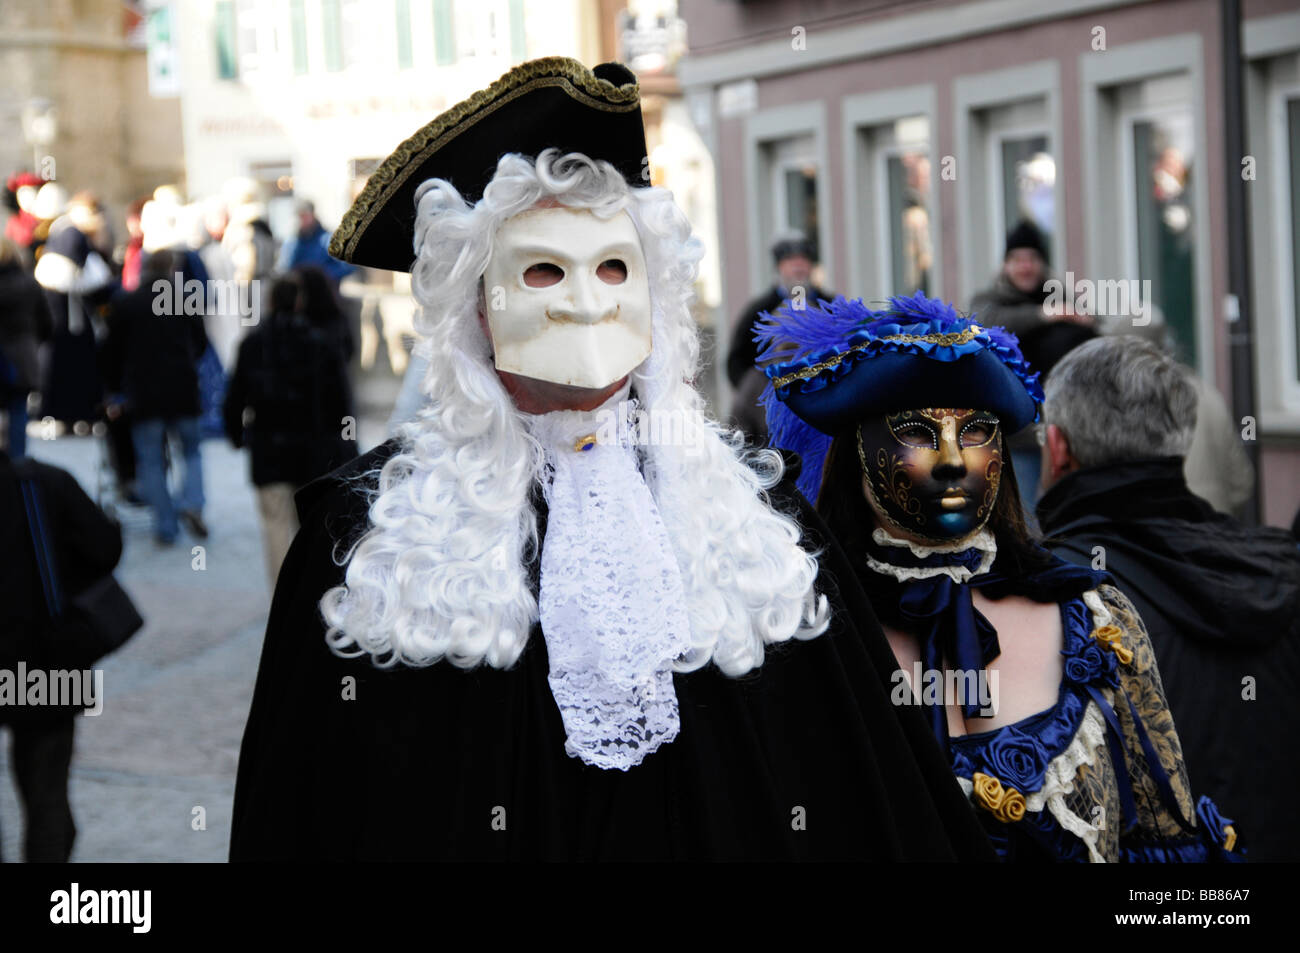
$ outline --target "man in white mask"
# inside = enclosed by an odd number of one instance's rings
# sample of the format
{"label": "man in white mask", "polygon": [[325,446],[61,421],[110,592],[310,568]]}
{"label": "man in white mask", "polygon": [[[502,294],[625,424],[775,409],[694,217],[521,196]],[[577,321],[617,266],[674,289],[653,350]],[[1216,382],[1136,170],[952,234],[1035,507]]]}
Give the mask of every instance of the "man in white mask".
{"label": "man in white mask", "polygon": [[302,529],[281,570],[241,756],[231,858],[478,859],[983,859],[991,855],[922,720],[887,700],[888,647],[862,595],[818,584],[816,515],[778,483],[782,461],[771,452],[742,459],[692,387],[699,347],[689,305],[700,249],[667,191],[641,187],[645,146],[635,77],[616,63],[589,70],[567,58],[527,62],[415,133],[376,172],[335,235],[330,254],[349,262],[411,272],[429,359],[423,410],[389,442],[297,494]]}

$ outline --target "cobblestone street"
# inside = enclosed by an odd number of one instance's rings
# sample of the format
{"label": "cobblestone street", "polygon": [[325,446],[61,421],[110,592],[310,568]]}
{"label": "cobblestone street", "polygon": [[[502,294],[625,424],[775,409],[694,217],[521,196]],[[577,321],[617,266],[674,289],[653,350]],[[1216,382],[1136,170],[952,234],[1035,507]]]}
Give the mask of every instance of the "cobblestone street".
{"label": "cobblestone street", "polygon": [[[193,568],[195,540],[183,533],[176,547],[158,548],[145,510],[132,508],[123,513],[124,554],[116,574],[137,605],[147,624],[123,649],[102,661],[105,700],[102,715],[78,718],[70,791],[78,832],[72,860],[82,862],[163,861],[224,861],[227,853],[238,750],[252,692],[270,599],[254,492],[249,480],[247,455],[218,438],[203,443],[203,465],[207,503],[204,514],[211,532],[205,546],[206,568]],[[51,441],[32,439],[31,455],[73,472],[88,494],[98,499],[102,442],[97,438],[66,437]],[[21,859],[21,818],[9,768],[8,733],[0,750],[0,844],[5,862]],[[359,387],[361,450],[379,443],[397,382],[381,378]],[[204,809],[205,830],[193,830],[197,808]]]}

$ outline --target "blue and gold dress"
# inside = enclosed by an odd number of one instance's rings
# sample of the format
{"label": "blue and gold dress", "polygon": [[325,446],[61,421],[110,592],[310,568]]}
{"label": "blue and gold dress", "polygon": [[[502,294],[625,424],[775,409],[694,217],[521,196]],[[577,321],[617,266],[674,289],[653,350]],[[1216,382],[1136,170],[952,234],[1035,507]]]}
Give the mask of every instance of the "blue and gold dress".
{"label": "blue and gold dress", "polygon": [[[944,717],[931,719],[948,752],[957,781],[970,800],[1002,859],[1014,861],[1199,862],[1240,859],[1236,831],[1207,797],[1194,802],[1180,746],[1146,629],[1130,601],[1101,574],[1052,560],[1034,573],[1003,574],[987,551],[932,552],[919,557],[913,548],[882,547],[878,531],[861,575],[877,605],[890,596],[905,606],[925,587],[927,613],[912,612],[902,623],[922,635],[923,653],[929,620],[935,629],[953,623],[955,603],[969,602],[969,586],[977,586],[992,599],[1011,594],[1060,605],[1063,635],[1063,674],[1056,703],[1046,710],[1001,728],[949,738]],[[936,576],[946,591],[942,600],[933,598]],[[992,628],[974,611],[982,628]],[[942,704],[931,709],[942,716]]]}

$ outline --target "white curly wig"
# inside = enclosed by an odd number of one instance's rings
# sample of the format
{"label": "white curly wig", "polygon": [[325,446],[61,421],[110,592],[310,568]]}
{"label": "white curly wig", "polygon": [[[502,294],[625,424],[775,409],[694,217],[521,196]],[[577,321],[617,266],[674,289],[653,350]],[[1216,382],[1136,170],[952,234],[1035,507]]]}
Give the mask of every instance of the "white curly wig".
{"label": "white curly wig", "polygon": [[372,494],[367,532],[336,559],[347,562],[345,584],[329,590],[320,601],[330,647],[342,656],[370,655],[377,666],[426,666],[444,659],[456,666],[509,668],[521,656],[539,612],[528,569],[539,547],[532,491],[544,474],[543,454],[494,370],[490,342],[480,323],[480,280],[492,253],[495,233],[505,221],[547,199],[606,218],[627,210],[644,246],[651,290],[653,354],[631,374],[633,391],[647,411],[673,411],[695,431],[678,445],[658,444],[644,448],[643,469],[679,563],[690,625],[691,648],[674,666],[688,672],[713,661],[727,675],[742,675],[762,664],[766,643],[817,636],[827,629],[828,605],[815,591],[816,558],[800,548],[797,523],[771,509],[765,493],[782,471],[775,451],[743,452],[740,439],[704,417],[702,399],[692,385],[699,358],[696,326],[689,309],[700,249],[687,221],[664,188],[631,188],[611,164],[549,149],[534,162],[517,154],[503,156],[482,200],[471,208],[447,180],[431,179],[418,189],[413,290],[421,309],[417,322],[431,361],[422,387],[429,400],[417,418],[400,429],[400,451],[362,481]]}

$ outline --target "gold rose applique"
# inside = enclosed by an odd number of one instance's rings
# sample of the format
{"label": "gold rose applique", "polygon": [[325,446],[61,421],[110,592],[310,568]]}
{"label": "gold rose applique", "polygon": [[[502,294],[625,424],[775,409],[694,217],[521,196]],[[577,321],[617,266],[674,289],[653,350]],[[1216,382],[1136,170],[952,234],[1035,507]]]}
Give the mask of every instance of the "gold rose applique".
{"label": "gold rose applique", "polygon": [[999,780],[979,772],[972,775],[973,795],[977,804],[987,810],[998,820],[1004,823],[1016,823],[1024,817],[1026,810],[1026,802],[1024,796],[1014,788],[1003,786]]}
{"label": "gold rose applique", "polygon": [[1133,659],[1133,652],[1122,644],[1122,630],[1114,624],[1107,624],[1093,630],[1092,635],[1095,639],[1110,649],[1116,656],[1122,665],[1130,665]]}

